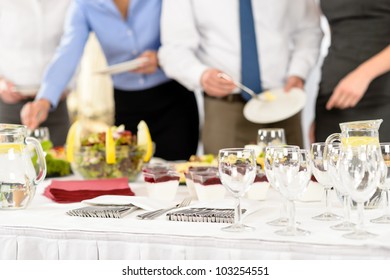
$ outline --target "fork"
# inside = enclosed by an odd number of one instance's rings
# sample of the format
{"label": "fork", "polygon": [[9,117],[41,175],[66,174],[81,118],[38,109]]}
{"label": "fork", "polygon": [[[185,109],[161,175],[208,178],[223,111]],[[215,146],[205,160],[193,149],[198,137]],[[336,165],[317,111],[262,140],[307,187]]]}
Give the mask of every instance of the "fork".
{"label": "fork", "polygon": [[172,207],[168,208],[160,209],[148,212],[138,215],[137,214],[137,218],[142,219],[146,219],[151,220],[160,216],[174,209],[175,209],[188,206],[191,202],[191,198],[189,196],[187,199],[186,197],[183,201],[176,205]]}

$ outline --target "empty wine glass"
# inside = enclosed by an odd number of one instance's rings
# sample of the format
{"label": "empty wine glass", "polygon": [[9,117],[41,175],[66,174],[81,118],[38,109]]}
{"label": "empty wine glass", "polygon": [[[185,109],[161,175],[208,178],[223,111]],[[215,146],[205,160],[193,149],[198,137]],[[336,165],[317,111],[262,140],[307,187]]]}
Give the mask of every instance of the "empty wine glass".
{"label": "empty wine glass", "polygon": [[279,146],[284,145],[286,144],[285,131],[283,128],[262,128],[264,129],[259,129],[258,132],[257,144],[260,148],[262,152],[264,152],[266,147],[269,146]]}
{"label": "empty wine glass", "polygon": [[50,140],[50,135],[48,127],[39,127],[33,130],[30,130],[28,131],[29,135],[35,138],[39,141],[41,142]]}
{"label": "empty wine glass", "polygon": [[378,145],[361,145],[357,146],[343,146],[340,156],[340,173],[342,182],[346,186],[351,197],[357,204],[358,214],[359,221],[353,232],[343,235],[343,237],[353,239],[365,239],[377,236],[376,235],[364,229],[364,202],[368,201],[375,192],[384,173],[383,168],[384,167],[382,154]]}
{"label": "empty wine glass", "polygon": [[[289,145],[285,145],[283,146],[267,146],[266,149],[264,163],[264,168],[266,175],[268,181],[272,187],[280,193],[280,191],[275,183],[274,177],[273,167],[272,162],[273,164],[273,155],[276,150],[281,150],[284,148],[290,148],[299,150],[299,146]],[[272,226],[287,226],[289,221],[287,213],[287,206],[288,202],[286,198],[282,195],[282,207],[280,211],[280,217],[276,219],[272,220],[266,223]]]}
{"label": "empty wine glass", "polygon": [[286,228],[275,232],[277,234],[285,236],[298,236],[311,234],[310,232],[299,228],[297,228],[295,220],[295,201],[299,199],[307,188],[311,175],[310,158],[308,150],[302,150],[294,148],[283,148],[285,149],[278,150],[274,152],[273,161],[273,168],[275,184],[279,188],[280,192],[288,201],[289,222]]}
{"label": "empty wine glass", "polygon": [[351,203],[352,203],[347,189],[341,180],[340,169],[340,163],[341,143],[337,142],[334,142],[328,145],[327,155],[328,161],[328,171],[330,174],[332,179],[333,185],[338,193],[343,199],[343,204],[344,216],[342,222],[332,226],[330,227],[335,230],[346,231],[354,230],[355,224],[350,221]]}
{"label": "empty wine glass", "polygon": [[237,232],[248,230],[254,230],[254,228],[241,224],[241,207],[240,200],[249,189],[254,181],[256,174],[256,161],[254,149],[236,148],[232,148],[230,149],[223,149],[219,151],[219,172],[221,181],[228,191],[230,191],[236,200],[235,215],[234,224],[223,228],[221,230]]}
{"label": "empty wine glass", "polygon": [[371,220],[371,222],[375,223],[388,224],[390,223],[390,201],[389,197],[390,191],[390,143],[380,143],[381,152],[383,157],[386,171],[386,175],[383,176],[383,181],[380,182],[379,188],[382,189],[382,197],[385,196],[384,214],[381,216],[377,218]]}
{"label": "empty wine glass", "polygon": [[328,171],[328,165],[326,152],[326,144],[323,142],[320,142],[311,144],[311,165],[313,174],[316,179],[325,189],[325,193],[326,211],[323,213],[312,218],[314,219],[324,221],[332,221],[340,219],[340,217],[332,212],[331,207],[330,198],[330,194],[333,182],[332,181],[331,175]]}

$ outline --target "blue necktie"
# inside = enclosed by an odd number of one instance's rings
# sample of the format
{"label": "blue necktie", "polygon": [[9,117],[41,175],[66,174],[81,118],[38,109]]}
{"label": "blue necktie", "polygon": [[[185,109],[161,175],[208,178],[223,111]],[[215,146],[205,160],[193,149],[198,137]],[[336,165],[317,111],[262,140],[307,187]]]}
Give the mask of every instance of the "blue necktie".
{"label": "blue necktie", "polygon": [[[262,91],[260,72],[258,61],[258,53],[256,41],[256,37],[253,17],[251,0],[240,0],[240,23],[241,45],[241,76],[241,83],[253,90],[254,92],[259,93]],[[249,100],[251,96],[245,92],[242,92],[241,94],[245,100]]]}

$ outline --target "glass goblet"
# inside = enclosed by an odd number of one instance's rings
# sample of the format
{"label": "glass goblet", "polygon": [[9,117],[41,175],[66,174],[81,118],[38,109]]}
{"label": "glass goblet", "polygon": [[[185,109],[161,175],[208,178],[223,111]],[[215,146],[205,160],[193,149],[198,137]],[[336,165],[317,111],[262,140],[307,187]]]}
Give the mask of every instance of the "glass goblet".
{"label": "glass goblet", "polygon": [[225,187],[236,199],[234,224],[223,228],[221,230],[237,232],[254,230],[254,228],[242,224],[241,219],[241,205],[240,200],[249,189],[254,181],[256,174],[256,161],[254,149],[236,148],[232,148],[230,149],[220,149],[218,157],[220,178],[222,183]]}
{"label": "glass goblet", "polygon": [[[288,145],[280,146],[276,146],[270,145],[272,146],[267,146],[265,151],[264,168],[266,175],[268,181],[272,187],[280,193],[280,192],[275,183],[274,176],[273,167],[272,169],[273,158],[275,150],[279,150],[283,148],[283,147],[288,148],[293,148],[299,150],[299,146]],[[280,211],[280,215],[279,218],[277,218],[266,223],[269,225],[274,226],[287,226],[289,221],[287,213],[287,208],[288,202],[286,198],[282,195],[282,207]]]}
{"label": "glass goblet", "polygon": [[332,186],[332,179],[330,174],[328,171],[328,165],[326,151],[327,153],[327,145],[323,142],[318,142],[311,145],[310,155],[311,153],[311,165],[313,174],[317,181],[324,187],[325,191],[325,195],[326,211],[323,213],[312,218],[316,220],[326,221],[330,221],[339,220],[340,216],[337,215],[332,212],[331,207],[330,198],[330,194]]}
{"label": "glass goblet", "polygon": [[295,220],[295,201],[298,200],[307,188],[311,176],[310,159],[309,152],[306,150],[286,149],[275,152],[273,159],[274,159],[273,165],[275,177],[275,183],[278,187],[282,195],[288,200],[289,222],[285,229],[276,231],[275,234],[286,236],[296,236],[309,235],[311,232],[298,228],[297,228]]}
{"label": "glass goblet", "polygon": [[346,186],[351,197],[357,204],[358,216],[359,222],[352,233],[344,234],[343,237],[353,239],[357,239],[361,240],[377,236],[376,235],[364,229],[364,203],[370,199],[373,194],[374,194],[383,174],[383,158],[379,146],[375,145],[361,145],[357,146],[343,146],[340,156],[340,173],[342,182]]}
{"label": "glass goblet", "polygon": [[265,149],[268,146],[279,146],[284,145],[286,144],[285,131],[283,128],[264,128],[258,130],[257,144],[260,148],[263,153]]}
{"label": "glass goblet", "polygon": [[30,136],[34,137],[35,138],[39,141],[42,142],[42,141],[46,141],[50,140],[50,135],[48,127],[39,127],[31,131],[30,132]]}
{"label": "glass goblet", "polygon": [[340,169],[340,159],[341,147],[342,149],[341,143],[335,142],[329,144],[327,153],[328,163],[328,171],[331,176],[333,184],[337,193],[342,197],[343,201],[343,208],[344,214],[342,222],[335,225],[331,226],[332,229],[342,231],[349,231],[354,229],[355,224],[350,221],[351,203],[352,203],[347,189],[344,185],[341,180]]}
{"label": "glass goblet", "polygon": [[389,224],[390,224],[390,201],[389,197],[390,193],[390,143],[380,143],[380,145],[382,156],[384,160],[384,169],[385,174],[383,174],[383,179],[380,183],[379,188],[382,189],[382,197],[384,196],[385,200],[384,211],[383,215],[377,218],[371,220],[372,223]]}

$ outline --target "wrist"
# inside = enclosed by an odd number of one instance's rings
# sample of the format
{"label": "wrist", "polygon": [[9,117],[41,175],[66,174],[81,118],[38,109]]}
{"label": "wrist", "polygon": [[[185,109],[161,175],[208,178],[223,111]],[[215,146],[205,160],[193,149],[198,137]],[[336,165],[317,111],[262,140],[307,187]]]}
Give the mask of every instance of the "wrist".
{"label": "wrist", "polygon": [[40,104],[41,108],[48,112],[51,108],[52,106],[49,100],[44,98],[38,100],[35,102],[38,102]]}

